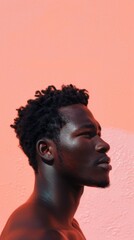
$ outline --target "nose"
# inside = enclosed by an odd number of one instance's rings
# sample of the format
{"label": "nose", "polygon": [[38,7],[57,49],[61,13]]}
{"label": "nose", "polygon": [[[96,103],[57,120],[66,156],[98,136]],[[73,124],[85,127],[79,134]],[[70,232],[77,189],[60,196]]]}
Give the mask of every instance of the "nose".
{"label": "nose", "polygon": [[110,148],[110,145],[102,139],[100,137],[95,146],[95,149],[97,152],[104,153],[108,152]]}

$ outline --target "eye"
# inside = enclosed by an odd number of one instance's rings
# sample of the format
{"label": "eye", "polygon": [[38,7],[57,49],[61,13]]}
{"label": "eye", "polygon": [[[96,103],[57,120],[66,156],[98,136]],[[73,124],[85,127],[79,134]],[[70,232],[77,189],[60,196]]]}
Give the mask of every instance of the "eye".
{"label": "eye", "polygon": [[98,132],[98,133],[95,131],[85,131],[87,132],[83,132],[78,135],[81,136],[82,136],[86,138],[91,138],[97,135],[100,137],[101,137],[101,131]]}
{"label": "eye", "polygon": [[84,132],[79,135],[87,138],[91,138],[95,136],[96,134],[96,132],[92,131],[88,132],[90,131],[86,132]]}

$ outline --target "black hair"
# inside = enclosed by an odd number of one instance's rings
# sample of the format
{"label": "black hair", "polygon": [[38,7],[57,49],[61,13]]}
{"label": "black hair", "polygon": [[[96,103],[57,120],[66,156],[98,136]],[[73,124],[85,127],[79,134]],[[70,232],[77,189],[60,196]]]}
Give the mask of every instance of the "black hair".
{"label": "black hair", "polygon": [[26,107],[21,107],[17,110],[19,115],[14,120],[14,124],[9,125],[15,130],[17,138],[19,139],[20,146],[29,159],[29,163],[33,168],[36,174],[38,172],[38,168],[36,158],[36,142],[43,137],[46,137],[53,140],[53,141],[57,141],[60,130],[66,122],[64,118],[60,114],[58,111],[59,108],[75,104],[82,104],[87,106],[88,102],[89,95],[85,89],[79,89],[71,84],[62,86],[61,90],[56,89],[56,87],[52,85],[53,86],[48,86],[45,90],[37,91],[35,93],[35,99],[31,99],[27,101]]}

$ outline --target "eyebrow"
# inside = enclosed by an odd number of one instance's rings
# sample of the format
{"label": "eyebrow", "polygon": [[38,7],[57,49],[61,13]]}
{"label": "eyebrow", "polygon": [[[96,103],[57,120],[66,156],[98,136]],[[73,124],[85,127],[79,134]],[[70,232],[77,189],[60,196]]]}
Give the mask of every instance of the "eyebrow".
{"label": "eyebrow", "polygon": [[[80,126],[79,130],[85,128],[91,128],[89,129],[93,128],[91,129],[96,129],[96,126],[92,124],[91,124],[87,123],[89,124],[85,124],[81,126]],[[100,132],[102,128],[101,127],[99,123],[97,123],[99,131],[100,129]]]}

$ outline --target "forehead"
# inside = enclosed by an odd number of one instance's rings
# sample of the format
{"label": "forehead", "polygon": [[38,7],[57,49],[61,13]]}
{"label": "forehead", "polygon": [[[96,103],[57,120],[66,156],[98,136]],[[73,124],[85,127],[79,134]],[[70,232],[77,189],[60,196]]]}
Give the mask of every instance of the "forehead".
{"label": "forehead", "polygon": [[67,120],[67,124],[65,126],[70,124],[74,126],[74,129],[80,128],[85,125],[85,126],[88,125],[90,126],[91,125],[95,127],[98,127],[99,124],[98,123],[89,109],[85,106],[81,104],[74,104],[69,106],[60,108],[59,111]]}

